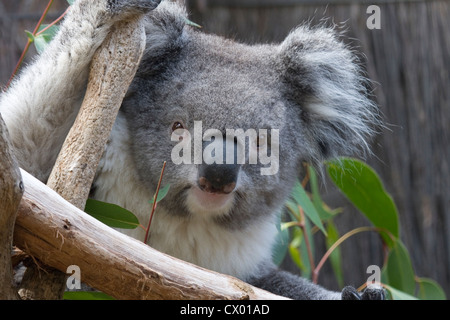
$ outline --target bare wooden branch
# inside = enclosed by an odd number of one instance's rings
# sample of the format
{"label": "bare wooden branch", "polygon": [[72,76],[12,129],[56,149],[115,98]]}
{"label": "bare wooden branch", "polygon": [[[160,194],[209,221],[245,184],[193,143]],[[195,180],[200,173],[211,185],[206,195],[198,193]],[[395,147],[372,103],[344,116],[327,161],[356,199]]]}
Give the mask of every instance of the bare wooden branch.
{"label": "bare wooden branch", "polygon": [[78,116],[67,137],[56,162],[47,184],[78,208],[84,208],[97,168],[123,99],[136,72],[145,47],[145,30],[140,16],[132,20],[119,23],[111,33],[96,53],[91,64],[91,70],[86,94]]}
{"label": "bare wooden branch", "polygon": [[12,246],[12,238],[17,209],[21,200],[23,192],[23,185],[21,176],[17,162],[12,152],[12,147],[9,141],[9,136],[5,124],[0,114],[0,299],[17,299],[18,297],[16,292],[12,285],[13,283],[13,276],[11,260]]}
{"label": "bare wooden branch", "polygon": [[[118,23],[93,57],[86,94],[77,118],[66,139],[51,173],[47,185],[80,209],[84,208],[97,168],[124,96],[136,72],[145,47],[145,32],[142,17],[138,16],[131,20]],[[40,266],[32,265],[27,270],[19,292],[23,299],[61,299],[65,288],[66,274],[58,271],[49,269],[44,273],[39,270]]]}
{"label": "bare wooden branch", "polygon": [[166,255],[155,250],[143,243],[106,226],[70,204],[52,190],[24,171],[21,172],[27,189],[19,208],[15,231],[15,244],[47,265],[65,272],[70,265],[76,265],[81,269],[81,281],[118,299],[283,299],[283,298],[254,287],[232,277],[212,272]]}

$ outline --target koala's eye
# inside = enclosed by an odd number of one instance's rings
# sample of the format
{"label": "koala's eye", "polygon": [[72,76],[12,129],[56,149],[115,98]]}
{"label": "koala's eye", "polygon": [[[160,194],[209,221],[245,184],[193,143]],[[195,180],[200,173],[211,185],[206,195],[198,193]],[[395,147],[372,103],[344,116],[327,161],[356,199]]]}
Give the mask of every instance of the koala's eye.
{"label": "koala's eye", "polygon": [[170,127],[171,133],[171,137],[172,141],[176,141],[177,140],[182,141],[186,134],[185,129],[186,129],[184,125],[181,121],[175,121],[174,123],[173,121],[171,128]]}
{"label": "koala's eye", "polygon": [[172,132],[178,129],[184,129],[184,125],[181,122],[177,121],[173,123],[172,126]]}

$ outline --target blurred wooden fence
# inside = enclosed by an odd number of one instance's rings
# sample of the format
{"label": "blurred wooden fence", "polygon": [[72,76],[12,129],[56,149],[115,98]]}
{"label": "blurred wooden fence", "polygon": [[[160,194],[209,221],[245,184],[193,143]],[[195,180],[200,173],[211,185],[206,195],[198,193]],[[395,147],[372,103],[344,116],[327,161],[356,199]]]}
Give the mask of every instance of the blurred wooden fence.
{"label": "blurred wooden fence", "polygon": [[[323,18],[340,25],[344,21],[350,44],[358,49],[365,58],[369,77],[377,83],[375,93],[388,128],[377,139],[374,144],[375,157],[368,159],[383,179],[388,190],[393,195],[400,213],[402,237],[411,254],[416,273],[420,276],[430,277],[440,282],[450,298],[450,86],[449,78],[450,66],[450,1],[424,0],[327,0],[186,0],[192,15],[190,19],[202,25],[204,32],[220,34],[244,42],[279,42],[298,24],[308,21],[312,24],[320,23]],[[24,30],[32,31],[46,5],[47,0],[17,0],[13,1],[0,1],[0,87],[6,83],[27,40]],[[372,264],[382,265],[382,253],[378,237],[372,234],[359,234],[342,245],[345,266],[344,275],[346,283],[358,286],[366,280],[366,267]],[[336,222],[341,233],[368,223],[328,184],[327,202],[334,207],[343,206],[346,211]],[[365,11],[370,3],[381,7],[381,30],[369,30],[366,26],[366,21],[369,16]],[[58,17],[67,5],[66,0],[55,0],[46,23]],[[328,287],[338,289],[328,265],[321,273],[320,283]],[[28,58],[35,51],[32,47]]]}

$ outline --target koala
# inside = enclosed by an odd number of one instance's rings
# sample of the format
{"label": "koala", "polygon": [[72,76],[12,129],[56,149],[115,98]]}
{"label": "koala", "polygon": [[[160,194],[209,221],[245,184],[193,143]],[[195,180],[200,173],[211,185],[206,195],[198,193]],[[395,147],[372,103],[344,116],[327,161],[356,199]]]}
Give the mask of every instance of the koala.
{"label": "koala", "polygon": [[[353,287],[347,287],[341,292],[330,291],[303,278],[278,269],[271,261],[271,252],[277,232],[275,221],[282,211],[304,161],[319,166],[325,159],[368,151],[368,140],[374,133],[373,124],[377,122],[377,108],[368,96],[367,81],[363,75],[353,52],[342,43],[333,28],[298,26],[279,44],[246,45],[214,35],[208,35],[189,25],[185,8],[170,0],[76,0],[65,17],[56,36],[44,51],[24,69],[0,99],[0,112],[8,128],[20,166],[45,183],[64,140],[78,112],[86,87],[91,59],[115,23],[141,13],[145,15],[146,35],[146,48],[138,70],[123,102],[97,171],[91,194],[94,199],[117,204],[135,213],[143,225],[149,220],[149,202],[155,192],[163,162],[167,162],[162,185],[170,184],[170,191],[159,204],[151,227],[148,245],[162,252],[211,270],[230,275],[273,293],[295,299],[383,299],[382,289],[370,288],[360,296]],[[143,230],[122,231],[140,240],[144,238]],[[249,161],[252,154],[263,160],[264,151],[271,161]],[[244,136],[227,136],[231,129],[244,131]],[[240,162],[231,154],[240,149],[244,155]]]}

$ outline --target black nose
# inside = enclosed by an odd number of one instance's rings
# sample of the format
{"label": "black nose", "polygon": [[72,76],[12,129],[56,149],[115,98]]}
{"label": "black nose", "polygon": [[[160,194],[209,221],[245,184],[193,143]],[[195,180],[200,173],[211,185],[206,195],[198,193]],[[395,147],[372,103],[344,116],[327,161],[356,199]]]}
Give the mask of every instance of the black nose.
{"label": "black nose", "polygon": [[[222,147],[223,147],[223,160],[221,164],[215,163],[208,164],[204,162],[198,168],[198,185],[201,190],[211,193],[219,193],[226,194],[230,193],[235,189],[238,177],[240,166],[237,162],[237,141],[233,141],[229,147],[230,150],[227,150],[227,144],[224,140]],[[232,163],[227,163],[227,153],[233,152],[233,156],[228,157],[233,159]],[[207,141],[203,143],[203,149],[212,142]]]}
{"label": "black nose", "polygon": [[201,164],[199,168],[199,175],[198,184],[201,190],[211,193],[217,193],[228,194],[232,192],[235,188],[239,171],[239,165],[217,164],[213,164],[209,165],[205,164]]}

